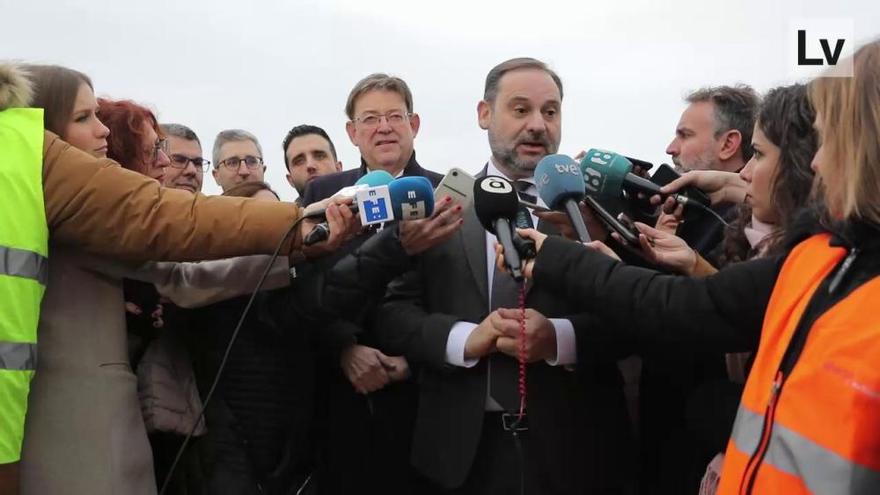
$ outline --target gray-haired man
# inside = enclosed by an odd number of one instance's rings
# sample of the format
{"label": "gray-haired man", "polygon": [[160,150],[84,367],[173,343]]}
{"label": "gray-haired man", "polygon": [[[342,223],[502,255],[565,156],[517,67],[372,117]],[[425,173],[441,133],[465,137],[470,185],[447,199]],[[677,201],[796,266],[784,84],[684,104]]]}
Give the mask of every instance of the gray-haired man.
{"label": "gray-haired man", "polygon": [[244,182],[258,182],[264,180],[265,167],[263,159],[262,149],[256,137],[249,132],[239,129],[222,130],[215,139],[212,153],[214,164],[213,175],[215,180],[224,192],[234,186]]}
{"label": "gray-haired man", "polygon": [[201,191],[205,169],[211,162],[203,158],[201,145],[198,137],[192,129],[184,125],[173,123],[159,125],[167,137],[170,165],[167,169],[163,182],[164,186],[172,188],[186,190],[193,193]]}

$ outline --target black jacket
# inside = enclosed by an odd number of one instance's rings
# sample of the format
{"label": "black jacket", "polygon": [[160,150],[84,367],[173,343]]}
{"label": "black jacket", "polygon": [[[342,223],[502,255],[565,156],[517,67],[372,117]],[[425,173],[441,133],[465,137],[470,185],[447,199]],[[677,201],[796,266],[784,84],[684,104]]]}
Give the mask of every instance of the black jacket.
{"label": "black jacket", "polygon": [[[638,350],[653,345],[674,343],[690,349],[729,352],[750,351],[756,349],[769,299],[786,255],[756,259],[732,265],[709,277],[693,278],[661,274],[651,270],[624,265],[602,254],[566,240],[551,237],[546,240],[537,258],[533,275],[536,283],[552,284],[557,293],[577,303],[597,317],[593,331],[577,337],[589,339],[591,345],[578,347],[589,350],[594,356],[602,356],[604,347],[625,341]],[[876,274],[880,261],[880,227],[863,223],[832,227],[832,245],[860,248],[860,254],[849,269],[842,285],[835,293],[813,301],[818,305],[827,304],[827,300],[847,294]],[[826,230],[808,218],[795,223],[787,243],[790,247],[812,234]]]}
{"label": "black jacket", "polygon": [[[304,326],[281,326],[268,313],[266,299],[277,290],[259,293],[233,345],[214,396],[206,409],[207,435],[199,442],[207,477],[228,479],[234,473],[252,473],[237,481],[252,486],[259,482],[266,488],[276,483],[285,484],[308,471],[311,460],[310,430],[313,413],[315,377],[314,361]],[[227,346],[248,300],[247,296],[214,304],[192,311],[188,340],[198,387],[203,399],[218,372]]]}
{"label": "black jacket", "polygon": [[[455,321],[480,322],[489,314],[489,290],[487,275],[486,234],[472,208],[465,211],[463,227],[449,239],[417,256],[414,269],[390,284],[386,301],[380,309],[375,328],[383,350],[394,355],[402,354],[412,363],[419,365],[419,407],[412,447],[412,464],[425,476],[447,488],[459,487],[465,480],[477,454],[484,422],[488,375],[487,358],[472,368],[459,368],[445,363],[448,336]],[[578,364],[575,372],[541,362],[528,365],[528,411],[533,454],[538,471],[548,473],[547,492],[574,493],[617,493],[623,478],[622,450],[626,448],[629,428],[621,388],[621,380],[612,355],[601,362]],[[563,317],[572,321],[579,349],[582,331],[589,332],[589,315],[578,314],[568,301],[536,284],[528,293],[526,305],[549,317]]]}
{"label": "black jacket", "polygon": [[393,279],[409,270],[413,264],[400,242],[398,223],[389,225],[377,234],[369,237],[358,247],[328,267],[311,263],[297,267],[297,277],[288,292],[283,296],[284,302],[275,304],[276,308],[280,307],[284,310],[272,312],[284,314],[282,326],[298,324],[313,327],[326,325],[337,319],[347,320],[351,325],[363,320],[367,312],[384,298],[386,287]]}
{"label": "black jacket", "polygon": [[[356,322],[363,321],[364,311],[359,311],[355,314],[339,314],[340,318],[324,323],[316,332],[316,344],[321,353],[332,363],[338,363],[339,353],[348,346],[358,342],[367,345],[376,345],[368,332],[364,332],[362,326]],[[369,171],[363,159],[359,168],[319,177],[310,182],[303,196],[303,203],[307,205],[330,197],[344,187],[352,186]],[[312,275],[330,270],[337,262],[356,249],[369,238],[369,234],[362,234],[341,247],[337,252],[314,261],[307,263],[308,267],[296,267],[298,272]],[[403,171],[403,176],[422,176],[428,178],[435,188],[444,176],[423,168],[417,163],[415,151]],[[364,304],[361,309],[366,310],[369,305]]]}

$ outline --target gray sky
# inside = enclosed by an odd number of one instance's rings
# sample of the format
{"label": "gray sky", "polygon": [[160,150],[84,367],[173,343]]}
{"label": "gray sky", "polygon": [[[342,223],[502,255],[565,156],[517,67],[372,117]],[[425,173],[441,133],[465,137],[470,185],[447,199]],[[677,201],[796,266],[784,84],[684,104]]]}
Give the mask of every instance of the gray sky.
{"label": "gray sky", "polygon": [[[582,149],[599,146],[657,163],[669,161],[664,152],[684,105],[681,96],[699,86],[745,82],[762,92],[777,85],[795,82],[786,60],[791,21],[804,18],[853,18],[856,40],[863,42],[880,35],[880,2],[873,0],[816,1],[624,1],[604,2],[447,0],[443,2],[388,0],[265,1],[189,0],[138,2],[123,0],[0,0],[4,26],[0,34],[0,58],[66,65],[91,75],[98,95],[132,99],[156,110],[161,121],[187,124],[200,135],[208,158],[215,133],[226,128],[245,128],[258,136],[265,151],[267,179],[285,200],[297,196],[285,180],[281,142],[290,126],[307,123],[323,126],[331,136],[346,169],[359,165],[359,155],[345,134],[344,102],[353,84],[367,74],[381,71],[401,76],[409,83],[422,124],[415,146],[421,165],[442,173],[454,166],[477,172],[490,154],[485,133],[477,127],[476,110],[487,71],[496,64],[514,56],[532,56],[548,62],[562,77],[565,88],[561,153],[573,154]],[[220,192],[212,178],[205,177],[205,193]]]}

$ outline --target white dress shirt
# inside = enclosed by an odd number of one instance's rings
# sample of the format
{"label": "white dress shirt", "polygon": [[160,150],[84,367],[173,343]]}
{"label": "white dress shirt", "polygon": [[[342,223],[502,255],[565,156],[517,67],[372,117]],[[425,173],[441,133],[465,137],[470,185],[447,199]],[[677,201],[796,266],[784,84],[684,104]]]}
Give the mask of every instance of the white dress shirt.
{"label": "white dress shirt", "polygon": [[[446,348],[446,362],[452,365],[469,368],[474,366],[479,362],[479,358],[471,359],[464,359],[465,345],[471,333],[477,328],[478,324],[470,322],[460,321],[454,324],[448,337]],[[549,320],[555,329],[557,349],[556,360],[545,360],[550,366],[568,366],[576,364],[576,339],[572,323],[566,319],[550,318]],[[487,274],[490,302],[494,273],[496,236],[486,231],[486,248]],[[506,177],[506,175],[499,171],[490,157],[487,167],[487,175],[492,175]],[[523,192],[536,196],[539,206],[545,206],[538,195],[536,189],[533,185]],[[531,210],[533,225],[537,225],[537,219]],[[534,179],[530,177],[522,180],[534,184]]]}

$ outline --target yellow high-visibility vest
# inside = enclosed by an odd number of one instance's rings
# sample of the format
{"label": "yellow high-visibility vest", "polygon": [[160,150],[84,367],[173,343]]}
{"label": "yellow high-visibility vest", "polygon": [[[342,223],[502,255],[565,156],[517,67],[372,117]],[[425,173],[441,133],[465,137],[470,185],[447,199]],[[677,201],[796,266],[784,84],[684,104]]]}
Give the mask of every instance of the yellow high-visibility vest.
{"label": "yellow high-visibility vest", "polygon": [[43,112],[39,109],[14,108],[0,111],[0,463],[17,462],[20,458],[29,388],[37,363],[37,331],[41,303],[48,276],[48,229],[45,211],[42,185],[43,141],[44,137]]}

